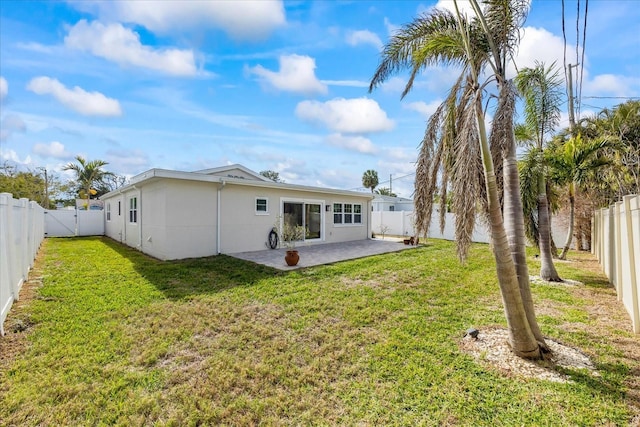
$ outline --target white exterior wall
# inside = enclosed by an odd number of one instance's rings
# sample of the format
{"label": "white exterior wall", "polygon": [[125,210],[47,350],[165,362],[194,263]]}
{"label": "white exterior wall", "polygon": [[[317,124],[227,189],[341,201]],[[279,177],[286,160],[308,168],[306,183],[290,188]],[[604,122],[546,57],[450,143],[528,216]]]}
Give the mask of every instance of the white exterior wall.
{"label": "white exterior wall", "polygon": [[[220,252],[229,254],[234,253],[267,249],[268,234],[277,222],[280,214],[280,193],[277,189],[239,186],[241,185],[228,184],[221,190],[221,243]],[[268,214],[256,214],[256,197],[266,198]]]}
{"label": "white exterior wall", "polygon": [[[118,195],[105,200],[105,235],[119,242],[124,242],[124,223],[125,219],[124,204],[124,195]],[[107,209],[110,209],[110,219],[106,218]],[[118,210],[118,204],[120,201],[120,213]],[[110,203],[110,207],[106,207],[109,205]]]}
{"label": "white exterior wall", "polygon": [[[294,190],[254,187],[231,184],[226,184],[221,193],[221,245],[220,252],[230,254],[239,252],[252,251],[267,249],[268,235],[274,225],[278,225],[285,201],[314,203],[320,203],[323,229],[320,240],[308,241],[302,244],[310,244],[358,240],[368,238],[370,203],[368,199],[356,197]],[[362,224],[349,226],[333,224],[333,203],[358,203],[362,205]],[[268,199],[268,214],[256,214],[256,201],[258,197]],[[325,206],[330,206],[329,212]]]}
{"label": "white exterior wall", "polygon": [[171,245],[167,243],[166,216],[167,216],[166,195],[169,186],[167,181],[157,181],[148,184],[141,188],[141,199],[139,202],[139,225],[142,231],[142,245],[141,250],[150,255],[163,260],[169,259],[168,254]]}
{"label": "white exterior wall", "polygon": [[[140,212],[142,204],[141,203],[140,190],[135,187],[124,193],[124,198],[122,208],[122,214],[124,221],[124,243],[132,247],[140,250],[142,249],[140,244],[141,240],[141,230],[139,226],[139,222],[141,217]],[[138,223],[132,223],[129,221],[130,205],[130,201],[132,197],[137,197]]]}
{"label": "white exterior wall", "polygon": [[[175,180],[164,180],[166,187],[158,190],[154,200],[158,201],[166,213],[166,217],[162,218],[157,212],[152,224],[154,229],[148,229],[143,221],[144,232],[154,230],[155,233],[159,233],[163,222],[166,230],[166,242],[164,242],[166,256],[160,259],[177,259],[210,256],[217,254],[216,241],[216,228],[217,192],[218,184]],[[154,241],[155,235],[145,233],[142,244],[147,246],[149,237]],[[156,210],[150,198],[146,205],[145,214],[149,215],[148,209]],[[147,193],[147,187],[143,187],[143,195]]]}

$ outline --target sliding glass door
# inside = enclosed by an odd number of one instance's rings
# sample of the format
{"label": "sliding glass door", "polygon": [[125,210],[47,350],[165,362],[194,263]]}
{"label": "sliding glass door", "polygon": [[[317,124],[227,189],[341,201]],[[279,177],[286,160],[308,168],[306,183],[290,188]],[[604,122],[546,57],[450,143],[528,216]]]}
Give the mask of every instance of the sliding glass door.
{"label": "sliding glass door", "polygon": [[315,202],[283,201],[283,223],[292,226],[299,226],[303,227],[305,231],[303,240],[320,240],[323,235],[322,212],[322,204],[319,202]]}

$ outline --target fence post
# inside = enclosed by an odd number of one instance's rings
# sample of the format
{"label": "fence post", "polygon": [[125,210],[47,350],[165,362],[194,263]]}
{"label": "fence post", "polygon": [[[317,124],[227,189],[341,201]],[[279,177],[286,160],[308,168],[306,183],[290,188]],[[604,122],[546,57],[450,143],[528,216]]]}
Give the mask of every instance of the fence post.
{"label": "fence post", "polygon": [[8,193],[0,193],[0,335],[4,336],[5,333],[3,325],[13,301],[13,295],[11,283],[11,270],[13,267],[10,258],[10,245],[12,241],[12,229],[10,225],[10,217],[13,207],[13,201],[12,194]]}
{"label": "fence post", "polygon": [[621,226],[622,214],[621,210],[622,202],[616,202],[614,206],[615,212],[614,216],[615,232],[615,281],[614,283],[618,293],[618,301],[622,300],[624,291],[623,287],[622,266],[622,237]]}
{"label": "fence post", "polygon": [[19,275],[19,279],[14,281],[13,285],[14,300],[19,301],[19,292],[24,282],[28,278],[29,262],[27,253],[28,241],[28,206],[29,200],[26,198],[20,198],[19,201],[20,228],[16,232],[15,248],[16,252],[16,260],[18,261]]}
{"label": "fence post", "polygon": [[638,288],[639,286],[637,274],[637,265],[638,258],[636,254],[636,250],[640,250],[640,248],[635,248],[634,244],[635,234],[639,232],[633,225],[633,219],[631,201],[634,197],[640,197],[640,196],[637,196],[628,195],[623,197],[624,208],[625,212],[625,218],[627,229],[627,248],[629,259],[630,288],[632,301],[632,310],[631,315],[633,323],[633,327],[634,333],[640,333],[640,313],[638,295]]}

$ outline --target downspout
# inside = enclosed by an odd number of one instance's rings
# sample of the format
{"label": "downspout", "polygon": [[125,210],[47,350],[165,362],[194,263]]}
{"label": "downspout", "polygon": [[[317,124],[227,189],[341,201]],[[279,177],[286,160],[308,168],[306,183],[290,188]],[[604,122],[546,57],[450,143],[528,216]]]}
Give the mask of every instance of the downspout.
{"label": "downspout", "polygon": [[221,254],[221,193],[226,184],[227,181],[221,180],[217,190],[217,204],[216,208],[217,212],[216,217],[216,250],[217,254]]}
{"label": "downspout", "polygon": [[119,235],[120,235],[120,243],[126,242],[126,216],[120,214],[123,207],[121,202],[125,200],[121,189],[119,189],[118,192],[121,197],[118,201],[119,205],[118,215],[120,219],[121,215],[122,217],[121,221],[119,218],[119,225],[121,228]]}
{"label": "downspout", "polygon": [[143,249],[143,241],[142,236],[143,238],[142,225],[142,207],[141,188],[137,188],[134,184],[132,187],[133,189],[138,191],[138,197],[137,197],[139,200],[136,207],[137,211],[137,223],[139,231],[139,249],[142,253]]}
{"label": "downspout", "polygon": [[369,241],[372,237],[372,223],[371,225],[372,217],[372,203],[373,199],[369,199],[367,202],[367,217],[366,215],[367,221],[367,237],[366,237]]}

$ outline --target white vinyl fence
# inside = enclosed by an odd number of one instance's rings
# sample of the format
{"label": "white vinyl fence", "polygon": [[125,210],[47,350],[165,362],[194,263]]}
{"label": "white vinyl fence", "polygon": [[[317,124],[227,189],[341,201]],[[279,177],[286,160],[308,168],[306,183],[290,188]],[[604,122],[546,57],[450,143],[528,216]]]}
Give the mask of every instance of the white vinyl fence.
{"label": "white vinyl fence", "polygon": [[[416,236],[414,225],[414,215],[412,211],[375,211],[371,213],[372,232],[377,235]],[[440,233],[440,224],[439,213],[434,212],[432,218],[428,237],[450,240],[454,240],[455,232],[455,215],[452,213],[446,213],[446,224],[443,233]],[[478,221],[472,237],[472,242],[490,243],[490,233]]]}
{"label": "white vinyl fence", "polygon": [[4,335],[4,322],[14,301],[19,299],[19,293],[23,284],[27,279],[28,273],[32,266],[40,245],[44,238],[44,210],[37,203],[24,198],[18,200],[14,199],[10,193],[0,193],[0,335]]}
{"label": "white vinyl fence", "polygon": [[605,273],[615,288],[618,296],[631,316],[634,332],[640,335],[640,199],[640,195],[629,195],[623,197],[623,201],[594,212],[592,236],[592,249]]}

